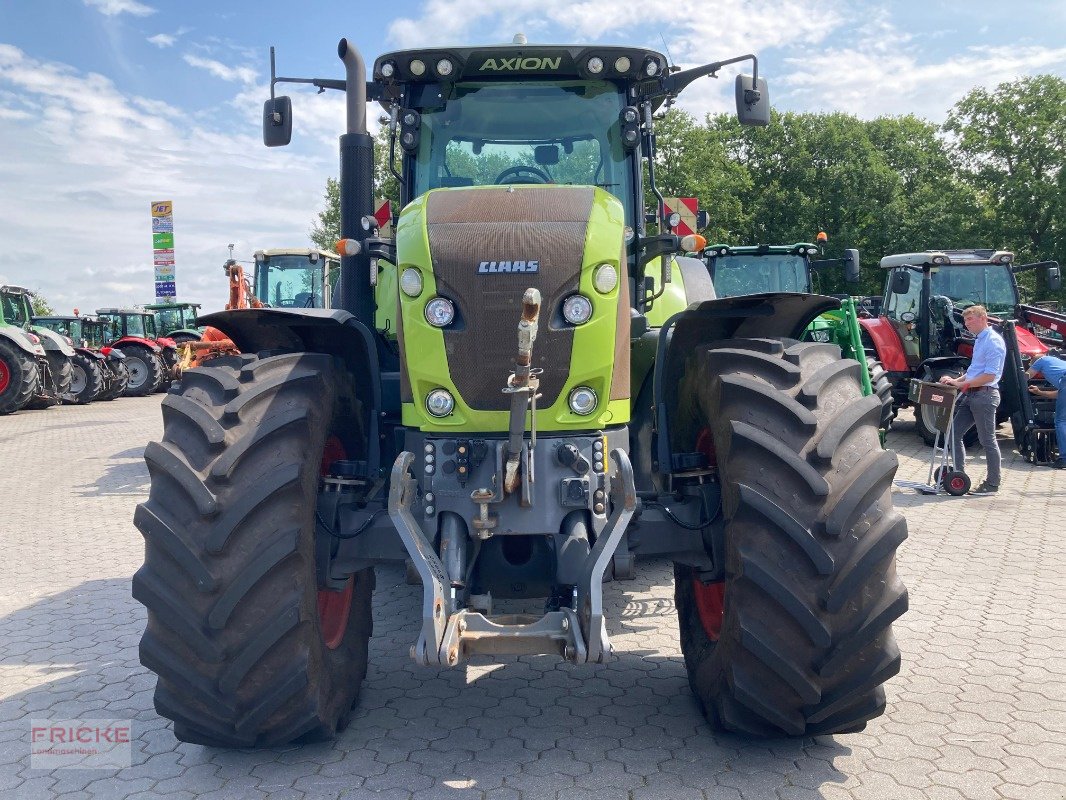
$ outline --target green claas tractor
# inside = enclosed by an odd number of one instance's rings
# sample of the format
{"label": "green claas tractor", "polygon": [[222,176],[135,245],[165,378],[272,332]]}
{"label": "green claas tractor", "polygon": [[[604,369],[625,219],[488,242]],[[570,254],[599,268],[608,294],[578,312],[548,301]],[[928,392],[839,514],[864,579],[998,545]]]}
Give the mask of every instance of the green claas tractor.
{"label": "green claas tractor", "polygon": [[[811,320],[840,304],[833,297],[775,292],[716,300],[704,264],[674,256],[697,245],[645,228],[643,168],[657,195],[653,114],[693,81],[739,61],[753,61],[753,75],[736,78],[737,111],[744,124],[767,124],[770,102],[753,55],[675,71],[659,52],[634,47],[529,45],[517,37],[515,44],[395,51],[376,58],[369,81],[362,57],[345,39],[338,45],[347,79],[305,79],[318,87],[346,89],[348,130],[341,138],[341,277],[333,308],[260,308],[212,314],[200,320],[225,332],[242,352],[184,372],[179,389],[163,399],[164,436],[144,450],[152,486],[133,517],[147,544],[132,592],[148,609],[141,662],[158,676],[154,705],[182,740],[237,748],[329,737],[346,724],[367,668],[375,564],[410,561],[424,588],[419,620],[411,619],[411,656],[422,666],[453,667],[475,657],[549,653],[573,663],[603,663],[612,653],[602,581],[632,577],[638,554],[672,559],[681,642],[691,687],[711,721],[753,737],[857,731],[885,708],[883,684],[901,664],[890,626],[908,603],[893,560],[908,527],[890,498],[897,457],[878,446],[879,400],[862,394],[859,366],[831,344],[799,341]],[[373,144],[365,119],[368,97],[386,108],[402,202],[395,238],[378,237],[373,218]],[[264,109],[264,140],[270,146],[289,142],[292,101],[272,94]]]}
{"label": "green claas tractor", "polygon": [[[23,329],[35,338],[44,351],[44,360],[38,363],[38,380],[29,400],[24,407],[40,409],[51,407],[68,398],[72,375],[72,360],[75,354],[72,339],[32,322],[31,292],[25,288],[14,286],[0,286],[0,306],[4,325]],[[17,378],[24,393],[30,371],[19,368],[16,373],[9,373]]]}
{"label": "green claas tractor", "polygon": [[198,327],[197,314],[201,304],[189,303],[158,303],[143,305],[144,310],[152,314],[155,320],[155,326],[159,336],[170,338],[178,345],[191,341],[200,341],[203,331]]}
{"label": "green claas tractor", "polygon": [[[846,283],[858,283],[860,276],[859,252],[854,249],[847,249],[843,258],[811,259],[822,254],[820,246],[811,242],[780,246],[763,245],[735,247],[719,244],[711,245],[703,251],[718,297],[730,297],[763,292],[813,292],[815,274],[817,270],[844,265]],[[860,373],[864,395],[876,394],[882,403],[881,428],[887,432],[896,414],[891,385],[884,367],[869,348],[864,347],[859,321],[860,312],[855,299],[842,295],[839,308],[825,312],[813,321],[804,335],[804,340],[833,343],[840,348],[842,357],[853,359],[866,366]],[[819,241],[824,241],[824,234],[819,234]]]}

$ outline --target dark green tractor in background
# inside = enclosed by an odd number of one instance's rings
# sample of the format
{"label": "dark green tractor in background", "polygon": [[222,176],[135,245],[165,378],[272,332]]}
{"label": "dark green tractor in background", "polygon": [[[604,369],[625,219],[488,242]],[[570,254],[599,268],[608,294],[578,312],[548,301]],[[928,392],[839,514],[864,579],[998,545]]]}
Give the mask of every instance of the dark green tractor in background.
{"label": "dark green tractor in background", "polygon": [[158,336],[166,337],[174,341],[178,346],[190,341],[199,341],[202,337],[203,329],[199,326],[197,317],[200,304],[194,303],[157,303],[143,305],[144,310],[152,314],[155,320],[155,326]]}
{"label": "dark green tractor in background", "polygon": [[[424,666],[452,667],[475,655],[552,654],[573,663],[599,663],[612,655],[601,582],[633,576],[635,556],[666,556],[675,562],[676,606],[689,682],[709,719],[729,730],[760,737],[857,731],[885,708],[884,683],[901,664],[890,626],[908,603],[893,560],[908,527],[890,499],[897,458],[877,445],[881,402],[862,393],[859,366],[832,344],[801,340],[813,319],[840,305],[835,298],[783,291],[716,300],[704,264],[678,255],[698,245],[645,227],[643,168],[657,197],[653,113],[698,78],[750,59],[755,74],[736,78],[737,111],[743,124],[768,124],[770,98],[751,55],[675,72],[659,52],[634,47],[529,45],[519,36],[513,44],[399,51],[377,57],[371,72],[346,40],[338,45],[347,78],[306,81],[347,91],[348,132],[341,137],[341,278],[331,308],[253,308],[202,317],[229,336],[242,352],[187,371],[163,402],[164,436],[144,450],[152,488],[133,518],[147,545],[132,591],[149,613],[139,657],[158,677],[154,704],[183,741],[242,747],[329,737],[346,724],[367,668],[375,564],[410,561],[424,589],[420,617],[412,626],[412,657]],[[400,180],[402,200],[395,238],[380,237],[373,216],[373,139],[366,131],[366,99],[381,103],[390,119],[391,165]],[[264,108],[264,142],[287,144],[292,123],[290,99],[276,96]]]}
{"label": "dark green tractor in background", "polygon": [[[819,244],[801,243],[779,246],[764,245],[735,247],[719,244],[708,246],[703,253],[719,297],[730,297],[765,292],[789,292],[810,293],[814,291],[817,271],[830,267],[844,266],[846,283],[857,284],[860,277],[859,252],[854,249],[846,249],[843,258],[815,258],[823,253]],[[839,296],[840,307],[827,311],[811,322],[803,338],[809,341],[832,343],[840,348],[842,357],[856,360],[867,368],[859,372],[864,394],[877,396],[882,404],[881,429],[887,432],[895,415],[891,385],[885,369],[873,349],[864,342],[859,322],[860,306],[854,297]]]}

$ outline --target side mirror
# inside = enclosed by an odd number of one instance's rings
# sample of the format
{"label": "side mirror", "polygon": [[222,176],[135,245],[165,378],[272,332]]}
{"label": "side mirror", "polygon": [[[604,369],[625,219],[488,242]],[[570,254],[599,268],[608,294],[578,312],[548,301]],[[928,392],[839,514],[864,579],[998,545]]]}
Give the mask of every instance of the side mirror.
{"label": "side mirror", "polygon": [[753,76],[737,75],[735,83],[735,94],[737,113],[741,125],[768,126],[770,119],[770,104],[768,90],[766,81],[759,77],[753,86]]}
{"label": "side mirror", "polygon": [[269,147],[284,146],[289,144],[291,140],[292,116],[291,99],[285,95],[265,101],[263,111],[263,140],[265,145]]}
{"label": "side mirror", "polygon": [[911,279],[910,271],[906,269],[899,269],[894,272],[891,281],[891,293],[899,295],[905,294],[909,291]]}
{"label": "side mirror", "polygon": [[860,268],[859,251],[856,249],[846,249],[844,256],[845,281],[848,283],[858,283],[860,279]]}
{"label": "side mirror", "polygon": [[1060,291],[1062,287],[1062,280],[1060,267],[1056,265],[1054,266],[1048,266],[1046,274],[1047,286],[1049,291]]}
{"label": "side mirror", "polygon": [[697,230],[704,230],[709,226],[710,220],[710,216],[709,211],[700,208],[697,212]]}

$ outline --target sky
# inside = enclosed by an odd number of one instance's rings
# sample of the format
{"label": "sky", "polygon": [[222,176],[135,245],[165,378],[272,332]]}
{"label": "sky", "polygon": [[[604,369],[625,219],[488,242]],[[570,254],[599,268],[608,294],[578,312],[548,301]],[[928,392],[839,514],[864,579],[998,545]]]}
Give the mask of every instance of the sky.
{"label": "sky", "polygon": [[[603,43],[646,47],[666,52],[673,62],[685,68],[750,52],[757,53],[774,107],[782,111],[842,111],[863,118],[912,113],[938,123],[967,91],[1038,73],[1066,74],[1066,2],[967,0],[867,2],[856,0],[566,0],[394,0],[388,3],[254,0],[0,0],[0,284],[22,285],[41,294],[60,314],[154,301],[150,203],[173,201],[177,299],[201,303],[205,312],[223,308],[228,290],[222,267],[232,243],[238,260],[250,260],[256,249],[311,246],[308,233],[322,207],[326,179],[338,175],[337,139],[344,127],[343,95],[290,85],[278,90],[294,97],[293,145],[267,149],[261,139],[262,102],[269,96],[269,46],[276,46],[279,76],[344,78],[335,47],[342,36],[357,46],[369,64],[382,52],[415,47],[509,42],[519,30],[533,43]],[[726,69],[719,80],[696,81],[681,97],[680,105],[694,115],[732,110],[733,74]],[[374,104],[367,115],[374,125],[382,110]]]}

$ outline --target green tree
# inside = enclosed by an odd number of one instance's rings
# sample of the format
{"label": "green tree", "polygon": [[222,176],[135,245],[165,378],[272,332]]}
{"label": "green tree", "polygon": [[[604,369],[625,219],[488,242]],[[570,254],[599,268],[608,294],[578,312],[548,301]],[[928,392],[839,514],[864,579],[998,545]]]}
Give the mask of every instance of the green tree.
{"label": "green tree", "polygon": [[[1056,75],[1038,75],[1000,84],[994,91],[976,87],[954,106],[943,128],[955,136],[954,153],[963,178],[972,186],[989,209],[985,232],[990,246],[1018,251],[1019,260],[1031,261],[1053,259],[1066,262],[1066,109],[1066,80]],[[1047,295],[1041,275],[1035,288],[1042,295]]]}
{"label": "green tree", "polygon": [[55,313],[54,309],[46,299],[38,292],[30,293],[32,313],[35,316],[48,316]]}

